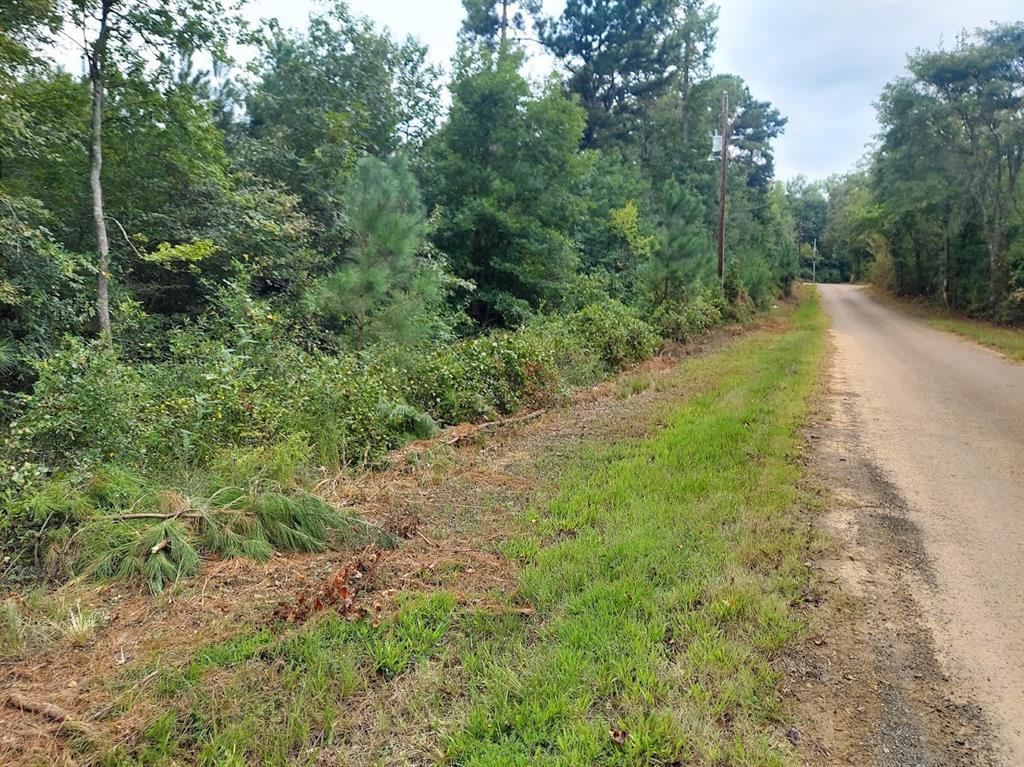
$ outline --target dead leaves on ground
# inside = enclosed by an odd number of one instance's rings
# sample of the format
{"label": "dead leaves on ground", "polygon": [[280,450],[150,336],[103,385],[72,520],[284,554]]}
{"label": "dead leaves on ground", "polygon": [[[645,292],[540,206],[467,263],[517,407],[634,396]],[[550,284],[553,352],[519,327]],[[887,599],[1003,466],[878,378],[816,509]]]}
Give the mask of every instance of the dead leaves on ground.
{"label": "dead leaves on ground", "polygon": [[302,623],[318,613],[328,609],[333,610],[346,619],[357,619],[366,616],[366,609],[356,604],[356,594],[374,572],[382,556],[382,551],[374,545],[362,550],[352,559],[315,586],[302,592],[293,603],[283,602],[273,611],[272,620],[293,623]]}

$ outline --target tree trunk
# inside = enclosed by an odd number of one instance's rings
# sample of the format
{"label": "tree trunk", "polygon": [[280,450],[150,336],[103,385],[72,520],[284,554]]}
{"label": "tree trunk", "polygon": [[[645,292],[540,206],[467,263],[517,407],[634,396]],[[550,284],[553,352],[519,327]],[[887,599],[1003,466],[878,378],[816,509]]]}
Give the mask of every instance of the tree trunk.
{"label": "tree trunk", "polygon": [[987,242],[989,252],[990,270],[989,299],[989,304],[992,311],[996,309],[1001,293],[1001,249],[996,235]]}
{"label": "tree trunk", "polygon": [[950,219],[948,213],[944,220],[943,263],[942,288],[943,298],[947,311],[951,310],[953,306],[953,300],[950,291]]}
{"label": "tree trunk", "polygon": [[502,0],[500,39],[500,55],[503,56],[507,53],[508,39],[508,8],[509,0]]}
{"label": "tree trunk", "polygon": [[89,69],[91,92],[90,180],[93,214],[99,258],[97,284],[97,315],[101,336],[108,340],[111,336],[108,287],[109,269],[109,244],[106,226],[101,177],[102,163],[102,132],[104,101],[104,73],[109,31],[107,22],[111,1],[104,0],[101,11],[100,28],[96,41],[89,55]]}
{"label": "tree trunk", "polygon": [[681,136],[684,152],[688,151],[691,114],[690,104],[691,74],[693,50],[692,32],[688,32],[684,44],[684,52],[682,66],[682,86],[681,90],[682,102],[682,115]]}

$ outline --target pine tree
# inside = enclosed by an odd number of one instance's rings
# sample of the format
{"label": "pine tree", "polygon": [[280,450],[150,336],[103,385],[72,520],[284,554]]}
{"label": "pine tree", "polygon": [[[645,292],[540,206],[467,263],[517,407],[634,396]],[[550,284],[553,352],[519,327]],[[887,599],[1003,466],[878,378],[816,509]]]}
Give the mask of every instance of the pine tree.
{"label": "pine tree", "polygon": [[710,241],[702,222],[702,207],[698,198],[675,182],[666,183],[663,194],[663,212],[657,235],[657,242],[646,265],[646,280],[656,306],[667,304],[681,304],[686,298],[685,291],[702,277],[710,274],[712,255]]}
{"label": "pine tree", "polygon": [[426,226],[423,208],[417,183],[403,158],[385,161],[367,156],[358,162],[355,174],[347,189],[348,229],[351,240],[344,265],[325,280],[318,297],[318,306],[325,316],[358,351],[375,340],[386,339],[399,344],[411,343],[430,331],[430,316],[444,298],[439,270],[417,258],[417,253],[423,244]]}

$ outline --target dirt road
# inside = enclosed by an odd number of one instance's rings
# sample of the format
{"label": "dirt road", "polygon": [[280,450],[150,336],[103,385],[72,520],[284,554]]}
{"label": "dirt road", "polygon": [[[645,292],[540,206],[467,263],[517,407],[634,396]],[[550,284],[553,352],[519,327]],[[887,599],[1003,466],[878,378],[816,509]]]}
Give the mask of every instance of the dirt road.
{"label": "dirt road", "polygon": [[[852,488],[860,498],[883,498],[885,503],[847,504],[853,546],[861,548],[872,575],[862,580],[876,585],[868,601],[890,604],[876,609],[875,622],[887,639],[873,646],[874,654],[889,655],[890,675],[921,679],[923,673],[903,673],[923,653],[932,654],[945,690],[930,693],[919,684],[907,694],[923,709],[940,707],[939,697],[953,698],[963,711],[975,711],[995,741],[986,745],[987,755],[959,757],[957,763],[1024,765],[1024,367],[882,305],[856,286],[822,285],[820,290],[824,307],[832,320],[836,355],[833,367],[833,389],[845,412],[836,414],[849,436],[835,452],[845,469],[849,484],[873,482],[875,489]],[[893,600],[901,587],[873,566],[883,558],[873,547],[868,516],[885,505],[884,525],[899,578],[909,597],[899,604]],[[906,763],[946,763],[943,755],[916,756]],[[957,726],[955,715],[933,730]],[[901,758],[879,758],[881,762],[901,764]],[[906,659],[893,661],[901,644]],[[903,620],[919,623],[918,627],[897,625]]]}

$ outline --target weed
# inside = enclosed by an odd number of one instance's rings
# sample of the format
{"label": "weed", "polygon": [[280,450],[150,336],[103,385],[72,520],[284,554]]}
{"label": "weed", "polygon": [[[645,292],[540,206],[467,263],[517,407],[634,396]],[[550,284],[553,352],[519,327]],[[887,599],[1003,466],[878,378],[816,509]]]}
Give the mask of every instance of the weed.
{"label": "weed", "polygon": [[645,376],[631,376],[626,378],[621,382],[618,393],[620,398],[624,399],[641,393],[650,388],[654,383],[652,378]]}
{"label": "weed", "polygon": [[101,622],[99,615],[91,610],[83,609],[80,603],[69,611],[66,621],[58,627],[62,636],[76,646],[82,646],[88,642]]}

